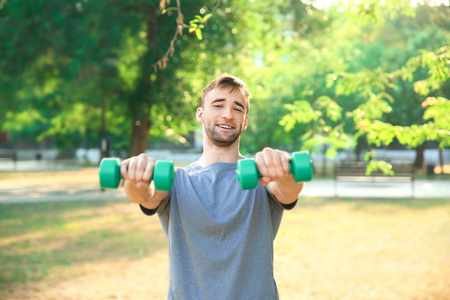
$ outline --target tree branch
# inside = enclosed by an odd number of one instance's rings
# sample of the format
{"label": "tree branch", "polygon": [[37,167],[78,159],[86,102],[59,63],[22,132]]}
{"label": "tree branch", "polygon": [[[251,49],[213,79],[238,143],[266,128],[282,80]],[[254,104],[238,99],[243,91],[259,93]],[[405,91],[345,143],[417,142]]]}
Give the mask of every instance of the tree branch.
{"label": "tree branch", "polygon": [[[169,57],[172,57],[175,51],[175,43],[179,37],[183,35],[183,29],[190,29],[201,30],[206,23],[210,16],[214,15],[220,4],[221,4],[222,0],[217,0],[215,5],[208,17],[204,19],[200,19],[200,22],[190,21],[191,25],[184,24],[184,16],[181,9],[181,0],[177,0],[177,17],[176,19],[177,23],[175,32],[169,44],[169,47],[163,56],[156,62],[152,65],[155,73],[159,69],[161,70],[166,68]],[[161,0],[160,5],[160,9],[164,14],[166,10],[165,6],[166,0]],[[170,0],[166,1],[170,4]]]}

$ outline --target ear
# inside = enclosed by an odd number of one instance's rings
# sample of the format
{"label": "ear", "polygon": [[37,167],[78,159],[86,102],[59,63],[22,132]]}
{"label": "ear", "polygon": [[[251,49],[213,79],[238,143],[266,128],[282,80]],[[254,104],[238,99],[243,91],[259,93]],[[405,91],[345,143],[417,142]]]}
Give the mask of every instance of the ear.
{"label": "ear", "polygon": [[243,130],[246,130],[248,125],[248,121],[249,115],[247,114],[244,121],[244,125]]}
{"label": "ear", "polygon": [[203,122],[203,109],[202,107],[198,107],[196,113],[196,117],[197,121],[202,122]]}

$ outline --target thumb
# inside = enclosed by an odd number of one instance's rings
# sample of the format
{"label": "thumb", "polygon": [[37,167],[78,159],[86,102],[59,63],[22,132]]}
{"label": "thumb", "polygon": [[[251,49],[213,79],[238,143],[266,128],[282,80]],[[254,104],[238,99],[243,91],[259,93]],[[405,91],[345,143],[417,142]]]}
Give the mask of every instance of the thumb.
{"label": "thumb", "polygon": [[141,189],[139,190],[144,190],[148,188],[151,182],[140,181],[136,183],[136,188]]}
{"label": "thumb", "polygon": [[265,186],[269,184],[271,182],[271,178],[269,177],[262,177],[260,181],[261,185]]}

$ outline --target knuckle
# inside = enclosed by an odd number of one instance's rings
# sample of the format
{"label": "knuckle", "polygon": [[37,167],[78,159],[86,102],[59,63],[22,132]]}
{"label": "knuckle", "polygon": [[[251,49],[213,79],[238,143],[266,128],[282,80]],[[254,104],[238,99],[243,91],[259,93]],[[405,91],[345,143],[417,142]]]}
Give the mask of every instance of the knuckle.
{"label": "knuckle", "polygon": [[265,153],[269,153],[273,151],[270,147],[264,147],[263,152]]}
{"label": "knuckle", "polygon": [[128,160],[128,164],[127,164],[129,169],[131,169],[136,163],[136,161],[134,157],[133,157]]}
{"label": "knuckle", "polygon": [[267,161],[266,164],[267,168],[271,169],[275,167],[274,162],[271,160]]}

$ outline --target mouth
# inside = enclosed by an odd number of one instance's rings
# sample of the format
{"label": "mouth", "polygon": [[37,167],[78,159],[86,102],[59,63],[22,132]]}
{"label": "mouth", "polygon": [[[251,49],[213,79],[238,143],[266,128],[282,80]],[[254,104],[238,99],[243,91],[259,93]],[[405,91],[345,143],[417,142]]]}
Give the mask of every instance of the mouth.
{"label": "mouth", "polygon": [[216,126],[222,129],[226,130],[230,130],[234,129],[234,127],[230,125],[226,124],[217,124]]}

